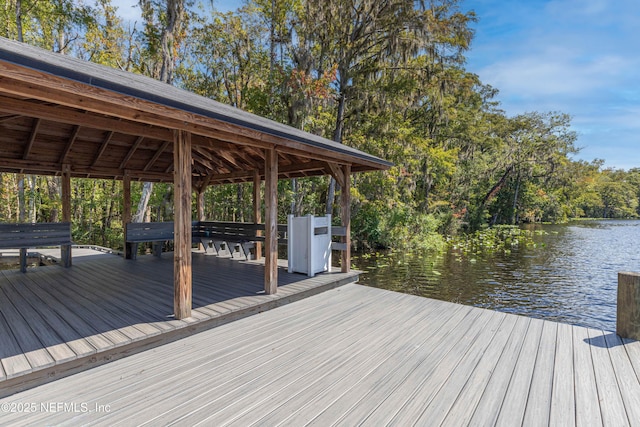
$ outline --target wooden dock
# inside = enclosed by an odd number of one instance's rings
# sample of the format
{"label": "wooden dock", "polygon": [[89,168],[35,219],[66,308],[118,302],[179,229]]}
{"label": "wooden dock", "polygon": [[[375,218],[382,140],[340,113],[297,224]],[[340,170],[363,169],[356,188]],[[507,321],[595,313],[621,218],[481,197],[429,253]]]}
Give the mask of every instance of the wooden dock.
{"label": "wooden dock", "polygon": [[135,262],[114,255],[85,249],[78,250],[71,268],[56,266],[29,268],[26,274],[16,270],[0,271],[0,397],[137,352],[163,344],[221,324],[282,305],[357,279],[358,273],[328,273],[311,278],[298,274],[288,274],[284,268],[279,273],[279,289],[276,295],[265,295],[263,285],[264,265],[200,253],[193,253],[193,316],[183,320],[173,318],[173,261],[171,252],[160,257],[142,256]]}
{"label": "wooden dock", "polygon": [[[373,425],[483,426],[496,425],[619,426],[640,425],[640,341],[623,341],[612,333],[433,300],[350,284],[274,309],[270,310],[50,383],[0,400],[0,424],[37,425],[233,425],[241,426],[260,425]],[[32,405],[28,412],[20,406]]]}

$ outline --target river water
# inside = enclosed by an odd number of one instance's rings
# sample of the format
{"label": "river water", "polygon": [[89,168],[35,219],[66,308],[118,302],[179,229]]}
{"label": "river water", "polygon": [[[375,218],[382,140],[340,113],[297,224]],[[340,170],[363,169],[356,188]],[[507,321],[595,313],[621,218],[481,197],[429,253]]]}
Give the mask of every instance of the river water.
{"label": "river water", "polygon": [[484,253],[465,255],[452,249],[441,255],[394,252],[355,255],[353,265],[367,273],[361,276],[360,282],[366,285],[443,300],[538,318],[614,331],[616,318],[617,276],[618,271],[640,271],[640,220],[599,220],[574,222],[566,225],[537,225],[545,234],[534,236],[535,246],[514,248],[510,253]]}

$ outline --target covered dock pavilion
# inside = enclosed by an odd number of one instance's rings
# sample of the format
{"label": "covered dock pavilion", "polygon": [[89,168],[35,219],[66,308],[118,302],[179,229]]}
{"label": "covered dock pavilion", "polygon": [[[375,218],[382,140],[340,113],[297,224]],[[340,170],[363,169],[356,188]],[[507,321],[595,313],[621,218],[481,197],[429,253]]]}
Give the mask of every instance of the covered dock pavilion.
{"label": "covered dock pavilion", "polygon": [[350,264],[350,182],[352,173],[387,169],[390,163],[369,154],[332,141],[240,110],[146,77],[65,56],[2,38],[0,45],[0,170],[5,172],[62,176],[63,222],[71,219],[70,178],[76,177],[122,180],[124,199],[124,224],[131,221],[130,184],[132,180],[174,183],[174,313],[176,320],[191,317],[192,295],[192,262],[191,249],[192,193],[196,194],[198,219],[202,219],[204,192],[208,185],[244,182],[254,182],[254,219],[260,223],[260,185],[264,180],[265,244],[264,290],[268,295],[277,292],[277,179],[331,174],[341,187],[341,220],[347,231],[342,259],[342,272],[348,272]]}
{"label": "covered dock pavilion", "polygon": [[[278,425],[637,425],[640,418],[640,342],[616,337],[615,333],[571,326],[349,284],[358,276],[349,270],[349,251],[343,252],[343,271],[309,278],[283,273],[278,281],[275,233],[276,179],[331,173],[342,186],[342,224],[349,229],[349,179],[352,172],[389,168],[386,161],[147,79],[0,39],[0,170],[8,172],[59,175],[63,177],[63,217],[70,218],[70,177],[92,177],[122,180],[126,195],[132,179],[175,183],[175,253],[131,262],[112,255],[82,257],[69,269],[49,267],[23,273],[16,271],[0,271],[0,422],[24,425],[79,424]],[[203,189],[214,183],[263,181],[266,189],[266,254],[265,265],[191,253],[191,189],[195,190],[200,206]],[[130,357],[39,387],[25,389],[133,353]],[[162,278],[173,273],[173,289]],[[150,352],[139,350],[166,343]],[[329,288],[326,293],[299,300]],[[216,324],[220,327],[193,335]],[[266,311],[297,299],[296,303]]]}

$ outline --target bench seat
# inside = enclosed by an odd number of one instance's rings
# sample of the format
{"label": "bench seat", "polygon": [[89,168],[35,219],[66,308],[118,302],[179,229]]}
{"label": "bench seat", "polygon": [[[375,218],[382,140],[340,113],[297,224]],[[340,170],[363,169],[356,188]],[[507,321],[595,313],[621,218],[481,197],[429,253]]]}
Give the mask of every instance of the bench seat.
{"label": "bench seat", "polygon": [[33,247],[61,246],[61,258],[62,264],[66,267],[71,267],[71,245],[73,244],[71,236],[71,225],[68,221],[59,223],[0,223],[0,249],[20,249],[20,268],[22,272],[26,272],[27,256],[27,249]]}

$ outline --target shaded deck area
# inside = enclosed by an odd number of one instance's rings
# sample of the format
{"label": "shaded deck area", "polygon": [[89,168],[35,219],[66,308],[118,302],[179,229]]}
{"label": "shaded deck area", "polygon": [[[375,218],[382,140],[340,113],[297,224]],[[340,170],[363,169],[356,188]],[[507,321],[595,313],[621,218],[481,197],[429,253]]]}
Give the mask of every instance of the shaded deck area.
{"label": "shaded deck area", "polygon": [[73,267],[67,269],[57,266],[31,268],[24,274],[17,270],[0,271],[0,397],[45,382],[181,338],[200,331],[312,295],[323,290],[357,280],[358,273],[328,273],[309,278],[300,274],[289,274],[280,267],[278,294],[268,296],[263,292],[264,264],[197,253],[193,253],[193,316],[179,321],[173,317],[173,255],[165,252],[162,257],[142,256],[136,261],[129,261],[115,255],[80,249],[75,251]]}
{"label": "shaded deck area", "polygon": [[64,425],[256,425],[400,425],[458,426],[511,425],[637,425],[640,421],[640,341],[621,341],[614,333],[529,318],[349,284],[300,301],[252,316],[0,400],[8,409],[21,403],[34,404],[32,413],[0,413],[2,423]]}

